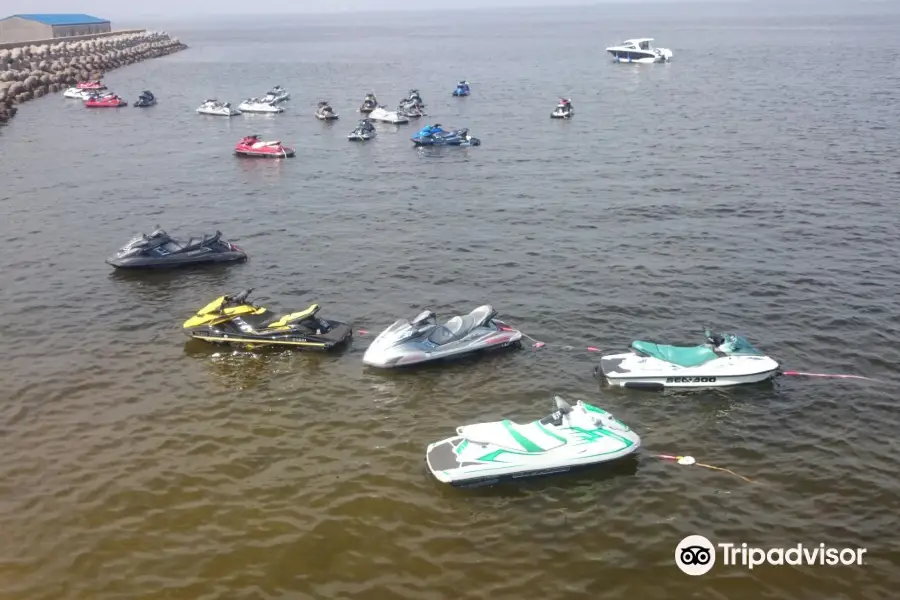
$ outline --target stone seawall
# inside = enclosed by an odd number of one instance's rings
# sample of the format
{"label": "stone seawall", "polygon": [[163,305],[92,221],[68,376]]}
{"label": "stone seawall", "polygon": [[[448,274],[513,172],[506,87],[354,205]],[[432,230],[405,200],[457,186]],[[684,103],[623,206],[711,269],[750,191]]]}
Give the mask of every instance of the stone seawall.
{"label": "stone seawall", "polygon": [[33,44],[24,43],[12,49],[0,49],[0,123],[5,122],[16,114],[18,104],[62,90],[84,80],[100,79],[110,70],[144,60],[167,55],[188,48],[185,44],[163,32],[133,31],[80,40]]}

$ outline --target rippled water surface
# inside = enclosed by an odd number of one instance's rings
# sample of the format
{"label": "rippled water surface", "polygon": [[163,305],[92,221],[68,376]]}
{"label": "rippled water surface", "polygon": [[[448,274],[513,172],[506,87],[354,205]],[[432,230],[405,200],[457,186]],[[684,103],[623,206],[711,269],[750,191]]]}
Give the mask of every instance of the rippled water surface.
{"label": "rippled water surface", "polygon": [[[573,11],[322,17],[169,27],[191,50],[108,74],[108,84],[131,101],[145,87],[161,98],[154,109],[87,110],[59,95],[28,103],[0,134],[0,301],[4,305],[0,475],[0,597],[14,599],[569,599],[888,599],[899,586],[897,416],[892,382],[897,379],[900,193],[897,10],[885,5],[868,15],[791,16],[744,7],[600,7]],[[549,413],[553,393],[603,405],[641,434],[644,446],[637,460],[589,473],[462,493],[434,482],[424,469],[424,447],[465,423],[506,418],[529,420]],[[637,337],[698,344],[704,326],[744,333],[790,370],[863,374],[881,382],[789,378],[747,389],[665,395],[608,389],[591,376],[598,359],[586,346],[619,351]],[[324,316],[351,322],[358,334],[344,354],[232,354],[187,343],[180,323],[215,296],[245,288],[276,311],[322,303]],[[371,372],[360,363],[367,342],[390,322],[428,307],[444,318],[487,302],[546,346],[406,373]],[[225,268],[137,276],[115,273],[102,261],[133,235],[157,225],[179,235],[218,229],[250,252],[249,263]],[[704,577],[686,577],[672,563],[677,541],[694,532],[718,541],[767,547],[804,544],[867,547],[865,566],[717,568]],[[380,126],[376,141],[356,145],[345,140],[366,91],[393,105],[412,87],[420,88],[432,122],[468,127],[484,146],[443,152],[417,152],[408,139],[417,126]],[[238,102],[279,83],[294,95],[280,116],[202,117],[193,111],[208,96]],[[602,50],[614,42],[643,34],[675,52],[671,65],[616,66]],[[247,161],[230,155],[233,144],[247,132],[280,138],[298,148],[292,161]],[[660,461],[658,453],[689,454],[747,477]],[[572,97],[578,116],[568,123],[548,119],[558,95]],[[329,99],[342,118],[328,125],[311,117],[317,100]],[[449,97],[458,78],[472,82],[471,98]]]}

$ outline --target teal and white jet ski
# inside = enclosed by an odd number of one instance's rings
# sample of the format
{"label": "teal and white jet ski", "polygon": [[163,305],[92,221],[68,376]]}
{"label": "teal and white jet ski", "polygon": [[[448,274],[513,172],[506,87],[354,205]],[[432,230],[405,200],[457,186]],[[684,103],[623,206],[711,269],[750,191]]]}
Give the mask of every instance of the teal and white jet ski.
{"label": "teal and white jet ski", "polygon": [[595,374],[601,373],[611,385],[629,388],[660,390],[667,388],[700,388],[723,387],[760,382],[774,377],[780,371],[778,362],[760,352],[744,337],[733,334],[715,334],[705,331],[707,343],[695,346],[677,346],[645,341],[633,341],[630,352],[602,357]]}
{"label": "teal and white jet ski", "polygon": [[557,395],[555,399],[557,410],[545,418],[524,425],[507,420],[462,426],[457,428],[457,435],[431,444],[426,449],[426,462],[431,473],[439,480],[457,487],[472,487],[495,484],[505,480],[562,473],[611,461],[633,454],[641,445],[640,437],[627,426],[616,419],[607,411],[580,401],[573,407]]}

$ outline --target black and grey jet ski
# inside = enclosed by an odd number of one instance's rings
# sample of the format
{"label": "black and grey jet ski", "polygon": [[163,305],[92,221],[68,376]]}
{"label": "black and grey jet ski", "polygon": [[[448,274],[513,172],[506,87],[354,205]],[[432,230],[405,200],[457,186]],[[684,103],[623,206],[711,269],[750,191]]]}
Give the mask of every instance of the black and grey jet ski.
{"label": "black and grey jet ski", "polygon": [[367,114],[371,113],[378,105],[377,99],[374,93],[367,93],[359,109],[359,113]]}
{"label": "black and grey jet ski", "polygon": [[311,350],[329,350],[346,345],[352,337],[352,328],[347,324],[324,319],[316,315],[320,309],[319,304],[312,304],[305,310],[284,315],[278,315],[246,300],[254,289],[250,288],[235,295],[227,295],[217,298],[201,309],[183,324],[184,332],[193,338],[219,344],[226,344],[249,348],[277,346]]}
{"label": "black and grey jet ski", "polygon": [[383,331],[372,343],[363,356],[363,364],[384,368],[398,367],[458,357],[484,350],[504,348],[519,344],[522,337],[521,332],[494,318],[497,313],[490,305],[484,305],[463,316],[454,316],[443,324],[438,324],[435,314],[429,310],[424,311],[411,321],[400,319]]}
{"label": "black and grey jet ski", "polygon": [[156,99],[153,94],[149,91],[145,89],[140,95],[133,105],[135,107],[147,107],[155,105],[157,103]]}
{"label": "black and grey jet ski", "polygon": [[237,246],[222,239],[219,230],[214,234],[191,238],[185,242],[174,239],[162,229],[157,229],[150,234],[138,236],[132,239],[112,257],[108,258],[106,262],[116,268],[129,269],[158,269],[214,263],[223,263],[241,261],[248,259],[246,252]]}

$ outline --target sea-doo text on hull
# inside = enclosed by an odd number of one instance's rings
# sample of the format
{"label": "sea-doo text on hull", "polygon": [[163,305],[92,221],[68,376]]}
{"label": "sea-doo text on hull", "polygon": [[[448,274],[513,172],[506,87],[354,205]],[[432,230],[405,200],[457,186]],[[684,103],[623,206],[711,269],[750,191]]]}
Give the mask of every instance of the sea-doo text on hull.
{"label": "sea-doo text on hull", "polygon": [[771,378],[778,373],[779,363],[755,349],[746,338],[732,334],[717,335],[706,331],[707,343],[699,346],[686,347],[665,345],[642,341],[632,342],[632,352],[601,357],[599,369],[610,384],[628,388],[659,390],[666,388],[700,388],[723,387],[760,382]]}
{"label": "sea-doo text on hull", "polygon": [[602,409],[579,400],[574,407],[556,396],[557,411],[544,418],[524,425],[507,420],[469,425],[457,428],[457,435],[429,445],[426,451],[426,463],[431,473],[440,481],[458,487],[472,487],[495,484],[503,481],[561,473],[609,462],[634,454],[641,446],[641,438],[627,426]]}
{"label": "sea-doo text on hull", "polygon": [[274,315],[266,309],[246,301],[253,288],[233,296],[227,295],[218,298],[201,309],[183,324],[184,331],[192,338],[219,344],[228,344],[244,347],[280,347],[311,350],[330,350],[346,346],[352,337],[352,329],[348,324],[322,319],[316,315],[320,309],[319,304],[312,304],[305,310],[281,316]]}
{"label": "sea-doo text on hull", "polygon": [[606,48],[606,51],[611,54],[615,62],[634,63],[645,63],[668,62],[672,59],[673,54],[671,50],[662,48],[655,48],[650,45],[654,38],[638,38],[626,40],[618,46]]}
{"label": "sea-doo text on hull", "polygon": [[224,116],[229,117],[241,114],[241,111],[236,109],[231,106],[230,102],[220,102],[214,99],[207,99],[201,106],[196,109],[196,113],[214,116]]}
{"label": "sea-doo text on hull", "polygon": [[206,235],[191,238],[186,242],[175,239],[159,228],[148,235],[137,236],[131,240],[114,256],[105,260],[108,264],[121,269],[162,269],[203,264],[236,262],[246,260],[248,255],[241,248],[220,238],[222,233],[217,231],[214,235]]}
{"label": "sea-doo text on hull", "polygon": [[284,146],[279,140],[267,141],[260,140],[259,135],[250,135],[241,139],[235,147],[234,151],[236,155],[257,158],[286,158],[295,156],[295,149]]}
{"label": "sea-doo text on hull", "polygon": [[376,367],[389,368],[412,365],[468,355],[479,351],[505,348],[519,344],[522,337],[521,332],[494,318],[497,313],[490,305],[484,305],[463,316],[454,316],[443,324],[438,324],[435,314],[429,310],[422,311],[412,322],[401,318],[383,331],[372,343],[363,356],[364,364]]}

